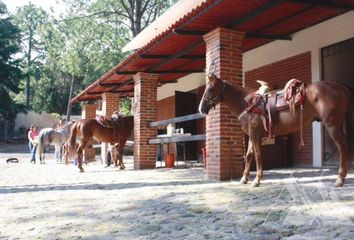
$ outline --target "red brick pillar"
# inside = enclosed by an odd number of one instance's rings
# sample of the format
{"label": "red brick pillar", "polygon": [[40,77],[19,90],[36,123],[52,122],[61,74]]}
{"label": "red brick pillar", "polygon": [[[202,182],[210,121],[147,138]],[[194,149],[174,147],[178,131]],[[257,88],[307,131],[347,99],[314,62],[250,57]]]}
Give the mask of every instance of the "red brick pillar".
{"label": "red brick pillar", "polygon": [[157,117],[157,82],[159,75],[153,74],[141,73],[137,73],[134,77],[134,99],[135,103],[134,124],[134,169],[150,169],[155,168],[156,164],[156,145],[148,145],[148,139],[156,137],[157,132],[155,128],[148,128],[149,122],[156,121]]}
{"label": "red brick pillar", "polygon": [[[119,111],[120,95],[116,93],[104,92],[106,93],[102,93],[102,115],[108,117],[106,118],[111,118],[113,112],[115,111]],[[108,145],[108,143],[101,143],[101,158],[103,163],[107,163]]]}
{"label": "red brick pillar", "polygon": [[[96,117],[97,104],[84,104],[82,107],[82,119],[92,119]],[[95,159],[95,155],[96,153],[94,148],[90,147],[89,147],[85,149],[83,153],[83,157],[85,161],[94,161]]]}
{"label": "red brick pillar", "polygon": [[[224,180],[228,180],[242,176],[243,166],[243,135],[238,121],[236,117],[232,116],[225,104],[222,103],[217,106],[215,110],[211,110],[206,119],[206,137],[207,159],[207,175],[209,179]],[[208,71],[209,67],[213,64],[211,68],[217,76],[231,84],[242,86],[242,44],[245,33],[223,28],[217,28],[203,36],[206,44],[206,66]]]}
{"label": "red brick pillar", "polygon": [[97,106],[97,104],[86,104],[82,105],[82,119],[86,119],[95,118],[96,114]]}

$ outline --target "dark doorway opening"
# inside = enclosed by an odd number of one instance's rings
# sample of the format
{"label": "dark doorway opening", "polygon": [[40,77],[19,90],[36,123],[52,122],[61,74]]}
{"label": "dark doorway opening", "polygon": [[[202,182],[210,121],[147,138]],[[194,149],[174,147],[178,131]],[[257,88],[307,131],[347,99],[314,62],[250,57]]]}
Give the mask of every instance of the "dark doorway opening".
{"label": "dark doorway opening", "polygon": [[[177,117],[196,113],[198,108],[197,101],[197,94],[189,92],[185,92],[175,91],[175,116]],[[183,122],[175,124],[176,129],[183,128],[185,133],[191,133],[192,135],[197,134],[197,123],[196,119],[191,121]],[[186,160],[197,160],[197,142],[185,142],[185,146]],[[183,151],[183,146],[177,146],[177,151],[180,153]],[[178,160],[183,160],[183,154],[178,154]]]}
{"label": "dark doorway opening", "polygon": [[[322,66],[322,79],[326,81],[333,81],[338,82],[354,89],[354,65],[353,67],[354,59],[354,38],[342,42],[338,43],[322,48],[321,52]],[[328,166],[333,165],[339,165],[339,154],[335,145],[329,136],[327,130],[323,127],[323,164]]]}

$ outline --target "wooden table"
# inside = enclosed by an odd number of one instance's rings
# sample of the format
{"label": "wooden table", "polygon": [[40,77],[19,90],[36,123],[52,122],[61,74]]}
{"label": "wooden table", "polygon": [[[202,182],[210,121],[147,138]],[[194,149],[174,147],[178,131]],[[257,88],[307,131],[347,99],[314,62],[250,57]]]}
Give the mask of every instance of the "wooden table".
{"label": "wooden table", "polygon": [[149,140],[149,144],[159,144],[159,150],[161,150],[162,148],[163,154],[163,159],[165,154],[164,147],[165,146],[168,150],[169,148],[169,144],[173,143],[173,147],[176,154],[175,155],[175,161],[178,166],[177,157],[177,143],[182,143],[183,145],[183,158],[184,162],[186,161],[185,150],[185,142],[192,141],[199,141],[207,139],[205,134],[193,135],[189,134],[191,133],[186,133],[184,134],[167,134],[157,135],[157,138],[151,139]]}

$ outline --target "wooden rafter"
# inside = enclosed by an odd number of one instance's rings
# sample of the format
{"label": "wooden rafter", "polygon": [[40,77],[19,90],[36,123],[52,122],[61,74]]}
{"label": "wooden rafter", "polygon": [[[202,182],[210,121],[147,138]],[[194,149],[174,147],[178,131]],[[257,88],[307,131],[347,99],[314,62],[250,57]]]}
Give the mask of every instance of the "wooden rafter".
{"label": "wooden rafter", "polygon": [[[139,57],[143,59],[163,59],[171,57],[171,55],[169,54],[140,54]],[[204,59],[205,57],[205,55],[183,55],[176,58],[177,59]]]}
{"label": "wooden rafter", "polygon": [[354,4],[347,3],[343,2],[336,1],[322,0],[286,0],[289,2],[303,4],[312,6],[317,7],[335,8],[339,9],[350,10],[354,10]]}
{"label": "wooden rafter", "polygon": [[[246,38],[256,38],[263,39],[282,40],[292,40],[291,36],[289,35],[274,34],[270,34],[256,33],[255,33],[250,32],[246,33]],[[182,29],[178,29],[180,30],[175,30],[176,34],[185,35],[192,35],[201,36],[205,35],[208,31],[203,30],[199,30],[187,29],[189,30]]]}
{"label": "wooden rafter", "polygon": [[187,70],[181,69],[177,69],[175,70],[148,70],[150,71],[143,70],[125,71],[117,71],[115,72],[119,75],[133,75],[139,72],[149,73],[154,74],[172,74],[197,73],[204,72],[204,69],[193,69]]}

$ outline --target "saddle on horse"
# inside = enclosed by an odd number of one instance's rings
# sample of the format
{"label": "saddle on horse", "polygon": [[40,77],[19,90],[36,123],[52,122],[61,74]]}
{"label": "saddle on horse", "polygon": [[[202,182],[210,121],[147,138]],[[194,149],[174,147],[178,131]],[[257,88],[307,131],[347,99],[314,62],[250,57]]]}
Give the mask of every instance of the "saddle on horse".
{"label": "saddle on horse", "polygon": [[263,123],[263,126],[269,137],[274,137],[273,129],[277,121],[277,112],[282,110],[289,109],[291,113],[295,114],[295,107],[300,105],[301,109],[300,123],[301,137],[301,145],[303,145],[302,134],[302,113],[305,97],[305,83],[299,80],[295,79],[290,79],[282,91],[271,91],[267,83],[262,81],[256,81],[262,85],[257,91],[251,93],[248,98],[246,112],[252,112],[256,113],[260,115]]}

